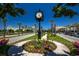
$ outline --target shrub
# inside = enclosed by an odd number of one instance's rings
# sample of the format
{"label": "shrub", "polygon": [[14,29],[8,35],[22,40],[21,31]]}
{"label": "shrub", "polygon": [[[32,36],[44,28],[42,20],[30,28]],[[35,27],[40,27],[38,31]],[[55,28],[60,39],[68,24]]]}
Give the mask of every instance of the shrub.
{"label": "shrub", "polygon": [[4,45],[0,46],[0,55],[7,55],[7,53],[8,49],[12,46],[10,45]]}
{"label": "shrub", "polygon": [[77,50],[78,49],[75,48],[71,49],[70,54],[70,55],[75,56],[77,54]]}

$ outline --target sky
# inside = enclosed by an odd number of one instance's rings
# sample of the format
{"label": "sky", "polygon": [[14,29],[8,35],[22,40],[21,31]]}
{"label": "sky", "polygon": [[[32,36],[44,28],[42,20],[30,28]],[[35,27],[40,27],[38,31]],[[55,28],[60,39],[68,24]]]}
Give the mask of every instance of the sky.
{"label": "sky", "polygon": [[[19,22],[23,24],[24,25],[31,26],[35,24],[37,24],[38,26],[38,24],[35,18],[35,12],[39,10],[39,9],[43,11],[44,15],[44,20],[45,21],[41,22],[41,26],[45,29],[50,29],[51,25],[49,21],[50,20],[54,20],[57,26],[65,26],[70,24],[79,23],[79,16],[74,16],[73,18],[63,17],[59,18],[55,18],[53,17],[54,13],[52,10],[52,8],[57,4],[53,3],[55,4],[51,3],[34,3],[36,4],[32,3],[20,3],[16,5],[16,7],[23,8],[25,10],[26,14],[22,16],[17,16],[16,18],[10,17],[12,16],[7,16],[7,27],[10,27],[17,28],[18,25],[16,24]],[[72,9],[78,12],[79,12],[79,7],[73,7]],[[4,28],[3,27],[2,21],[0,19],[0,29]]]}

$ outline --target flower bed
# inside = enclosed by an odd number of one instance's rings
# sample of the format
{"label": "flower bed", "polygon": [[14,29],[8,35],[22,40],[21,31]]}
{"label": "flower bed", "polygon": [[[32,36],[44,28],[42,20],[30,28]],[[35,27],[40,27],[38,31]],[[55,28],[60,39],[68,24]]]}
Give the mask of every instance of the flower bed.
{"label": "flower bed", "polygon": [[6,45],[9,40],[8,38],[3,39],[5,38],[0,38],[0,46],[5,45]]}
{"label": "flower bed", "polygon": [[75,47],[79,49],[79,41],[78,40],[74,42]]}
{"label": "flower bed", "polygon": [[76,47],[76,54],[79,55],[79,40],[78,40],[74,42],[74,46]]}
{"label": "flower bed", "polygon": [[48,49],[52,51],[56,49],[56,47],[54,43],[47,41],[41,41],[40,43],[36,41],[32,41],[25,43],[23,46],[24,50],[25,50],[31,53],[40,53],[42,54],[47,51],[45,50]]}

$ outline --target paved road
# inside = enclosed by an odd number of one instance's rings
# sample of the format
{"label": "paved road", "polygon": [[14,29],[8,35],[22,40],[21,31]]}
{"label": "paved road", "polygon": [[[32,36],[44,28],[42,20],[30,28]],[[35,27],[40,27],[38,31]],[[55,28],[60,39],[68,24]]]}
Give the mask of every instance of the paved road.
{"label": "paved road", "polygon": [[[18,34],[14,34],[12,35],[7,35],[5,36],[9,38],[18,36]],[[24,35],[30,34],[28,33],[23,33],[25,34],[20,34],[21,36]],[[0,38],[4,37],[2,36],[4,35],[0,35]]]}
{"label": "paved road", "polygon": [[79,38],[67,35],[63,34],[57,34],[57,35],[66,39],[72,42],[73,42],[77,40],[79,40]]}
{"label": "paved road", "polygon": [[32,33],[29,33],[31,34],[26,34],[26,35],[13,37],[9,38],[9,40],[8,44],[21,40],[25,38],[27,38],[36,34]]}
{"label": "paved road", "polygon": [[[14,37],[19,35],[6,35],[6,37]],[[3,36],[0,36],[1,39]]]}

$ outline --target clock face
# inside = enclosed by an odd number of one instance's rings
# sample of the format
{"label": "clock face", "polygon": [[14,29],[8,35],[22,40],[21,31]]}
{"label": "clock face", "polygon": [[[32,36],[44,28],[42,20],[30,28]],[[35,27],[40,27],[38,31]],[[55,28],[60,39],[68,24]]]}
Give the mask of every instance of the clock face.
{"label": "clock face", "polygon": [[42,17],[42,13],[40,12],[39,11],[36,15],[37,18],[41,18]]}

